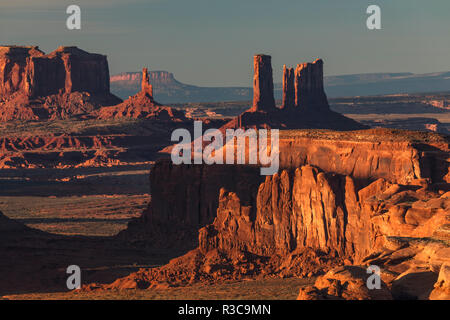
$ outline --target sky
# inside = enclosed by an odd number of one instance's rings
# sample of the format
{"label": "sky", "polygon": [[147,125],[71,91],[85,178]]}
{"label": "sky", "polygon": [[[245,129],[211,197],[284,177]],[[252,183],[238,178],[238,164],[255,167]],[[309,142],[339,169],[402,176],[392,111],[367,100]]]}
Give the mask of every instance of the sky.
{"label": "sky", "polygon": [[[283,64],[291,66],[320,57],[325,61],[325,75],[385,72],[404,72],[423,73],[450,71],[450,1],[446,0],[270,0],[127,0],[0,0],[0,45],[37,45],[47,54],[61,45],[75,45],[87,51],[107,54],[111,74],[140,70],[145,66],[152,70],[166,70],[174,73],[176,78],[185,83],[203,86],[251,86],[252,74],[252,55],[260,53],[272,55],[275,82],[281,82],[281,72]],[[67,30],[66,25],[66,7],[72,3],[81,7],[81,30]],[[367,7],[374,4],[380,6],[382,30],[367,30]]]}

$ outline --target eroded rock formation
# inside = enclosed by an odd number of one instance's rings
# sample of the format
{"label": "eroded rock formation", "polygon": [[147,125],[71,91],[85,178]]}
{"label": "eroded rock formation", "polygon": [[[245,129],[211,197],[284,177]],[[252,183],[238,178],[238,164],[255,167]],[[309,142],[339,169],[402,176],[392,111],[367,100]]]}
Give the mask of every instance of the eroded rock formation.
{"label": "eroded rock formation", "polygon": [[295,70],[295,107],[303,109],[309,109],[315,111],[329,110],[327,98],[324,91],[323,78],[323,60],[318,59],[311,63],[306,63],[298,64]]}
{"label": "eroded rock formation", "polygon": [[[436,174],[421,170],[414,172],[414,179],[408,180],[392,171],[386,171],[379,165],[372,166],[373,156],[353,162],[346,157],[362,148],[371,148],[361,142],[362,131],[349,134],[353,137],[352,148],[331,151],[318,147],[315,152],[334,162],[341,162],[340,172],[324,172],[315,166],[282,160],[280,172],[263,180],[253,166],[223,166],[187,165],[174,166],[168,161],[158,162],[151,173],[152,201],[141,219],[134,222],[122,236],[127,237],[141,235],[140,241],[147,239],[158,247],[182,247],[186,249],[189,241],[195,246],[194,235],[189,231],[206,222],[198,233],[198,247],[163,267],[149,270],[144,269],[128,277],[118,280],[106,288],[139,288],[186,285],[198,281],[213,281],[272,275],[309,277],[331,271],[317,280],[314,287],[304,289],[298,297],[302,299],[422,299],[447,297],[448,287],[446,263],[450,261],[448,225],[450,209],[450,197],[448,183],[442,173]],[[430,141],[442,154],[434,151],[433,156],[438,158],[449,153],[447,137],[438,139],[431,134],[424,134],[428,136],[415,145],[409,144],[410,152],[393,148],[397,154],[390,155],[392,168],[408,171],[404,157],[422,169],[431,156],[422,153],[430,149]],[[368,291],[363,282],[368,278],[363,274],[369,264],[381,267],[382,291]],[[328,135],[319,134],[306,144],[320,144]],[[303,146],[303,142],[293,140],[279,151],[285,152],[296,143]],[[372,168],[356,177],[359,166]],[[371,147],[380,143],[383,136],[381,130]],[[388,143],[396,138],[386,134],[383,143]],[[345,173],[345,160],[352,169]],[[373,149],[373,155],[380,151]]]}
{"label": "eroded rock formation", "polygon": [[283,67],[283,78],[282,87],[283,85],[282,94],[283,94],[282,99],[282,108],[293,108],[295,105],[295,90],[294,81],[295,77],[294,70],[293,68],[287,68],[285,64]]}
{"label": "eroded rock formation", "polygon": [[187,121],[184,112],[167,106],[163,106],[155,101],[153,97],[153,88],[149,81],[149,76],[147,68],[143,68],[142,73],[141,90],[140,92],[119,104],[114,106],[104,107],[98,110],[98,119],[125,118],[141,118],[172,122],[182,122]]}
{"label": "eroded rock formation", "polygon": [[29,58],[42,56],[45,54],[36,46],[23,47],[17,46],[0,46],[0,98],[10,97],[14,93],[20,91],[29,91],[29,71],[28,63]]}
{"label": "eroded rock formation", "polygon": [[362,129],[367,127],[338,113],[331,111],[329,108],[323,85],[323,61],[319,59],[311,63],[299,64],[294,72],[291,68],[284,67],[283,78],[283,101],[280,109],[275,106],[273,91],[273,80],[271,62],[271,57],[267,55],[254,55],[253,101],[253,106],[249,109],[225,125],[222,129],[233,128],[265,128],[296,129],[309,128],[343,130],[353,130]]}
{"label": "eroded rock formation", "polygon": [[142,75],[141,89],[142,93],[152,98],[153,98],[153,90],[152,86],[149,82],[149,77],[148,70],[147,68],[143,68]]}
{"label": "eroded rock formation", "polygon": [[109,69],[106,56],[98,54],[93,54],[74,47],[60,47],[52,53],[46,55],[35,46],[27,47],[8,46],[0,48],[0,121],[19,120],[30,120],[66,118],[72,115],[86,114],[102,106],[116,104],[122,101],[110,93],[109,78]]}
{"label": "eroded rock formation", "polygon": [[3,97],[7,97],[16,92],[20,92],[28,96],[33,97],[46,96],[59,93],[86,92],[93,94],[109,94],[109,70],[106,56],[97,54],[92,54],[75,47],[60,47],[52,53],[46,55],[36,47],[0,47],[0,58],[3,78],[1,82],[0,91]]}
{"label": "eroded rock formation", "polygon": [[[306,165],[311,165],[319,170],[345,176],[350,176],[357,190],[379,179],[398,184],[443,184],[450,181],[448,166],[448,142],[437,134],[423,133],[407,136],[402,132],[383,129],[355,132],[336,132],[322,133],[309,130],[281,133],[279,138],[280,150],[280,170],[287,170],[291,187],[295,176],[291,171]],[[184,237],[179,246],[195,247],[197,240],[197,230],[207,224],[212,223],[219,206],[219,192],[221,188],[236,193],[243,206],[254,204],[258,196],[258,187],[264,180],[256,166],[213,165],[173,165],[169,160],[157,163],[152,170],[150,178],[154,198],[143,218],[147,235],[160,230],[182,230],[174,233]],[[177,245],[172,237],[164,237],[161,243]],[[346,181],[341,181],[338,186],[343,189]],[[179,177],[185,177],[181,183]]]}
{"label": "eroded rock formation", "polygon": [[253,89],[253,106],[250,111],[264,111],[269,112],[275,109],[275,104],[273,88],[273,80],[271,60],[271,56],[259,54],[254,56],[254,66]]}

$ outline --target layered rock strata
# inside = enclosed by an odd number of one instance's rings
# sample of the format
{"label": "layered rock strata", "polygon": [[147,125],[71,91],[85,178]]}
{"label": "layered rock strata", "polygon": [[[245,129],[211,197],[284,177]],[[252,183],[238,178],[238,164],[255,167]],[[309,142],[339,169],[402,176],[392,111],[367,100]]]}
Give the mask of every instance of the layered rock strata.
{"label": "layered rock strata", "polygon": [[[406,137],[405,132],[382,129],[374,130],[351,132],[318,132],[311,130],[281,132],[279,141],[280,147],[280,170],[287,170],[291,187],[294,175],[292,171],[305,165],[310,165],[322,171],[337,175],[334,179],[341,179],[340,176],[348,176],[356,191],[381,178],[390,183],[410,185],[440,185],[444,188],[450,180],[448,161],[449,156],[448,142],[444,137],[430,133],[421,138],[422,133]],[[157,233],[152,238],[163,237],[157,241],[165,245],[193,247],[197,244],[197,230],[213,221],[219,207],[219,192],[221,188],[237,194],[242,206],[252,205],[255,211],[258,195],[258,187],[263,181],[258,166],[242,165],[173,165],[169,160],[156,163],[150,175],[153,199],[143,217],[143,224],[139,224],[147,235]],[[181,238],[175,241],[171,233],[159,232],[168,229]],[[336,182],[343,191],[347,180]],[[350,204],[340,204],[346,207]]]}

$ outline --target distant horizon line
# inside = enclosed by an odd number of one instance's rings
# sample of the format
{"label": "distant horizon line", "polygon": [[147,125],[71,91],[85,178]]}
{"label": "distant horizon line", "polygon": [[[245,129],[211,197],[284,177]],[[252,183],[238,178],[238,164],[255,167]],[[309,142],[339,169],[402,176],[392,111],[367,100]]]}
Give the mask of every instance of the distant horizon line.
{"label": "distant horizon line", "polygon": [[[324,75],[324,81],[326,77],[327,78],[338,77],[353,76],[376,75],[389,75],[406,76],[410,75],[411,76],[426,76],[437,75],[441,74],[450,73],[450,69],[445,71],[438,71],[422,73],[406,72],[376,72],[358,73],[338,74],[328,75]],[[191,85],[195,86],[204,87],[203,85],[199,85],[188,83],[183,82],[176,79],[176,72],[165,70],[153,70],[149,69],[148,73],[155,72],[153,73],[160,72],[164,72],[172,75],[176,81],[178,81],[182,83]],[[117,76],[123,75],[140,74],[143,72],[141,71],[126,71],[124,72],[115,73],[110,75],[110,78]],[[236,85],[224,85],[220,86],[211,86],[214,87],[219,87],[238,88],[240,87],[245,88],[249,88],[252,86]],[[274,84],[281,84],[281,82],[274,81]],[[114,81],[120,81],[119,79]]]}

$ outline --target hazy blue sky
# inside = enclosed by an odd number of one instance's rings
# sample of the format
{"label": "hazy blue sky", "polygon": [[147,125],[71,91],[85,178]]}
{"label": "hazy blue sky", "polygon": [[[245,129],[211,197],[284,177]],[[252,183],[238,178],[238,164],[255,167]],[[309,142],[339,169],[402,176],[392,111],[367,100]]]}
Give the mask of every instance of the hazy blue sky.
{"label": "hazy blue sky", "polygon": [[[450,70],[450,0],[442,0],[271,0],[96,0],[70,1],[60,0],[0,0],[0,44],[35,44],[48,53],[60,45],[76,45],[85,50],[108,55],[111,73],[140,70],[144,65],[153,70],[167,70],[175,73],[176,77],[183,82],[199,85],[219,86],[226,85],[251,86],[252,56],[256,53],[272,54],[275,82],[281,82],[281,69],[283,64],[293,65],[319,57],[325,59],[325,73],[329,75],[374,72],[409,72],[421,73]],[[78,4],[82,10],[82,28],[79,32],[66,30],[66,8],[68,4]],[[382,10],[382,30],[372,31],[366,29],[366,8],[371,4],[378,4]]]}

